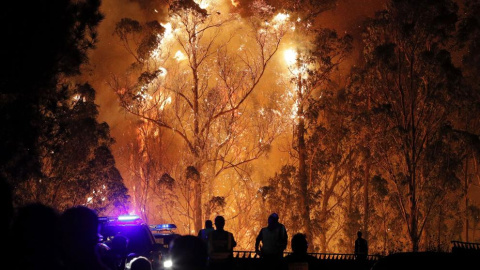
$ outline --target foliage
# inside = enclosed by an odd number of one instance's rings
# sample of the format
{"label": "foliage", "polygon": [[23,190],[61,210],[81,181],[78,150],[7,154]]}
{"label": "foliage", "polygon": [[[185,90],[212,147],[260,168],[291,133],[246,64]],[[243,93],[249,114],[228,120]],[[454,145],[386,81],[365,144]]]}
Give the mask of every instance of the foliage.
{"label": "foliage", "polygon": [[377,125],[375,129],[366,129],[370,134],[373,153],[379,175],[387,180],[391,191],[390,195],[396,202],[395,210],[402,216],[413,250],[418,250],[421,237],[427,223],[432,217],[435,207],[446,202],[449,197],[445,195],[459,190],[459,180],[456,173],[460,167],[464,154],[461,149],[455,147],[458,137],[450,125],[459,109],[468,103],[468,94],[459,86],[462,78],[461,73],[453,64],[447,45],[450,44],[456,20],[457,5],[449,1],[402,1],[390,1],[386,11],[377,13],[376,17],[368,22],[364,37],[366,66],[366,72],[359,77],[363,79],[356,84],[352,92],[360,93],[371,107],[367,107],[368,122]]}
{"label": "foliage", "polygon": [[[1,111],[7,125],[2,131],[2,152],[1,173],[7,177],[14,187],[15,201],[16,207],[31,202],[41,202],[62,210],[74,204],[87,204],[101,212],[112,211],[113,206],[119,206],[120,211],[124,212],[127,201],[126,190],[109,149],[113,141],[110,137],[108,125],[96,122],[98,111],[94,103],[95,92],[88,84],[76,85],[72,81],[72,76],[80,74],[80,67],[88,62],[87,53],[96,46],[97,38],[96,28],[104,16],[99,12],[100,1],[96,0],[75,2],[75,1],[59,0],[55,1],[35,1],[28,4],[17,2],[8,2],[2,10],[1,22],[7,39],[2,48],[2,58],[9,67],[1,76],[2,88]],[[18,14],[22,14],[22,21],[18,21]]]}
{"label": "foliage", "polygon": [[0,19],[5,40],[9,41],[2,44],[1,55],[4,67],[0,78],[1,86],[0,112],[4,126],[0,134],[1,138],[1,173],[11,181],[14,187],[20,182],[33,177],[39,177],[41,173],[40,159],[36,140],[40,133],[39,129],[42,122],[41,108],[38,107],[43,98],[56,90],[57,78],[62,74],[78,74],[81,63],[85,62],[87,51],[93,47],[96,41],[96,26],[103,17],[99,12],[100,0],[76,2],[65,0],[55,1],[34,1],[27,4],[17,1],[6,3],[2,9]]}
{"label": "foliage", "polygon": [[[39,139],[39,150],[41,154],[42,176],[40,180],[34,179],[21,184],[16,191],[19,199],[25,203],[35,201],[40,202],[53,206],[59,210],[63,210],[74,205],[87,205],[103,214],[108,209],[114,213],[127,213],[128,200],[127,191],[123,184],[123,180],[115,166],[115,162],[110,150],[113,140],[109,134],[109,126],[105,123],[101,124],[96,121],[98,113],[97,105],[94,104],[95,92],[87,83],[70,88],[66,86],[62,88],[63,100],[59,95],[51,97],[51,106],[45,106],[56,109],[52,111],[46,109],[43,111],[44,121]],[[118,205],[118,209],[113,208]]]}
{"label": "foliage", "polygon": [[296,183],[296,167],[291,165],[286,165],[281,168],[281,173],[276,173],[274,177],[268,179],[268,185],[260,188],[259,193],[261,197],[263,206],[263,212],[268,213],[279,213],[283,224],[287,227],[289,231],[296,232],[301,231],[302,226],[298,221],[301,219],[301,213],[300,204],[298,204],[300,193]]}

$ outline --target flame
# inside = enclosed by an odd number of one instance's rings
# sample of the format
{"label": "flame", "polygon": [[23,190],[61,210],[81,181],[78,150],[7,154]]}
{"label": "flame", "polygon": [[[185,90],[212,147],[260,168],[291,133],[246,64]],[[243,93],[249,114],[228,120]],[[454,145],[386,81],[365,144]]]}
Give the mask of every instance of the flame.
{"label": "flame", "polygon": [[[289,25],[290,23],[289,18],[290,20],[290,14],[286,13],[278,13],[278,14],[274,16],[271,22],[272,25],[274,29],[278,29],[277,30]],[[293,24],[290,28],[291,29],[293,30],[294,28]],[[266,23],[267,26],[271,24],[267,22]]]}
{"label": "flame", "polygon": [[290,48],[284,51],[284,59],[286,63],[288,66],[292,66],[296,64],[297,60],[297,53],[295,49]]}
{"label": "flame", "polygon": [[160,75],[158,76],[165,77],[167,75],[167,71],[166,68],[162,67],[158,67],[160,68],[157,70],[161,71]]}
{"label": "flame", "polygon": [[167,97],[161,104],[159,107],[159,110],[163,110],[167,104],[168,105],[171,104],[172,100],[172,98],[171,97]]}
{"label": "flame", "polygon": [[161,44],[164,44],[170,42],[174,40],[176,30],[173,30],[172,24],[169,22],[170,23],[162,24],[160,25],[165,28],[165,30],[162,35],[161,40]]}
{"label": "flame", "polygon": [[200,1],[199,6],[201,7],[199,8],[205,9],[209,7],[209,3],[205,1]]}
{"label": "flame", "polygon": [[295,100],[295,101],[291,109],[291,111],[290,118],[296,120],[298,117],[297,113],[298,111],[299,105],[300,107],[299,100]]}
{"label": "flame", "polygon": [[179,62],[188,58],[179,50],[175,53],[175,56],[173,58],[177,60]]}
{"label": "flame", "polygon": [[194,0],[194,2],[198,4],[200,8],[205,9],[209,8],[211,4],[217,4],[215,0]]}
{"label": "flame", "polygon": [[286,13],[281,13],[277,14],[273,19],[273,22],[276,23],[282,23],[282,24],[286,22],[290,17],[290,15]]}

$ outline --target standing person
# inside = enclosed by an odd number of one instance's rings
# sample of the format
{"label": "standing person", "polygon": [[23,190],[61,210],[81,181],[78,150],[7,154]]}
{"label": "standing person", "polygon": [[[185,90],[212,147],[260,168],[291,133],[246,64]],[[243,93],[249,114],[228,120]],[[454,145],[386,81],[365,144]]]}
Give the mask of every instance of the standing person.
{"label": "standing person", "polygon": [[207,243],[208,238],[208,234],[213,231],[214,231],[213,224],[211,220],[206,220],[205,223],[205,228],[200,230],[198,234],[199,239],[200,238]]}
{"label": "standing person", "polygon": [[368,244],[366,239],[362,238],[362,232],[360,231],[357,232],[357,237],[358,237],[355,241],[355,248],[354,252],[357,260],[365,260],[368,254]]}
{"label": "standing person", "polygon": [[225,220],[222,215],[215,218],[215,230],[210,233],[208,237],[208,243],[209,265],[210,269],[231,269],[233,260],[233,249],[236,245],[236,242],[232,233],[224,230]]}
{"label": "standing person", "polygon": [[[261,229],[256,239],[255,248],[256,253],[260,255],[264,262],[264,264],[270,268],[274,268],[280,264],[283,257],[283,253],[287,246],[288,241],[288,237],[286,229],[284,225],[279,222],[279,217],[277,213],[272,213],[268,218],[268,226]],[[262,245],[260,249],[260,242],[262,242]]]}

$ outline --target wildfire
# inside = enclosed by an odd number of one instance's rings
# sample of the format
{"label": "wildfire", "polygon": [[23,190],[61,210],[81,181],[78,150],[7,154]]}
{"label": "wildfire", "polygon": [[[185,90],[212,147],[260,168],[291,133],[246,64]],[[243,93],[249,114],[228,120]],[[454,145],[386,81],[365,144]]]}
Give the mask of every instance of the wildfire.
{"label": "wildfire", "polygon": [[273,19],[274,24],[275,23],[280,23],[278,24],[285,23],[290,17],[290,15],[286,13],[281,13],[277,14]]}
{"label": "wildfire", "polygon": [[284,51],[284,59],[287,65],[290,66],[295,65],[297,61],[297,53],[295,49],[294,49],[291,48]]}
{"label": "wildfire", "polygon": [[159,110],[163,110],[165,107],[167,105],[171,104],[172,100],[172,98],[170,97],[168,97],[160,104],[159,109]]}
{"label": "wildfire", "polygon": [[160,76],[163,77],[165,77],[167,75],[167,71],[166,68],[162,67],[159,67],[159,71],[161,71],[161,72]]}
{"label": "wildfire", "polygon": [[209,5],[210,3],[207,1],[194,1],[201,7],[199,8],[206,9]]}
{"label": "wildfire", "polygon": [[[156,78],[148,78],[148,82],[142,86],[136,94],[148,117],[161,117],[167,120],[173,115],[179,114],[179,118],[184,116],[180,114],[183,100],[191,98],[188,90],[193,81],[189,76],[189,65],[195,64],[196,59],[193,53],[199,58],[204,57],[204,63],[198,71],[200,75],[199,84],[206,94],[210,88],[214,90],[224,84],[232,83],[233,87],[237,87],[237,79],[242,79],[244,74],[248,74],[250,68],[254,78],[258,63],[262,61],[261,54],[269,54],[278,49],[275,42],[292,29],[293,22],[290,14],[284,13],[272,13],[274,9],[264,4],[272,16],[267,21],[260,19],[259,24],[252,25],[246,20],[234,12],[230,13],[231,9],[240,5],[240,0],[193,0],[203,9],[208,9],[208,17],[203,21],[181,13],[172,15],[168,22],[162,23],[163,31],[158,37],[157,47],[150,54],[151,59],[146,59],[148,71],[155,69],[159,70]],[[138,139],[142,149],[147,147],[143,145],[147,135],[155,138],[163,136],[156,127],[151,126],[149,121],[145,120],[142,127],[148,133],[139,135]],[[297,49],[293,48],[284,51],[286,65],[281,66],[282,71],[296,67],[297,59]],[[247,136],[241,132],[237,135],[228,131],[227,136],[218,136],[216,145],[226,145],[235,140],[247,140]],[[290,97],[288,101],[288,108],[273,111],[277,117],[284,117],[285,111],[293,107],[291,117],[296,118],[296,105]],[[257,53],[255,46],[251,46],[251,38],[257,38],[265,50],[258,52],[258,59],[249,59]],[[262,35],[234,35],[230,32],[239,31],[259,31]],[[268,135],[254,139],[261,145],[266,145],[270,143]],[[174,130],[181,128],[188,130],[191,124],[186,121],[178,125],[171,125]],[[199,101],[210,107],[210,102],[218,100],[217,97],[209,97]],[[257,113],[265,117],[270,117],[270,111],[262,107]],[[251,151],[244,144],[237,147],[241,153]],[[223,83],[217,73],[218,71],[231,73],[222,74],[227,78]],[[244,111],[236,109],[233,113],[239,120]],[[189,32],[198,31],[193,42],[189,37]],[[222,63],[228,64],[225,70],[217,70]],[[239,209],[229,208],[230,213],[235,213]],[[240,52],[238,60],[236,54],[230,52],[234,50]],[[238,75],[236,68],[246,70]],[[287,94],[293,96],[295,92],[289,89]],[[242,94],[240,90],[232,94],[238,95]],[[218,189],[229,189],[228,185]],[[209,75],[204,77],[202,71]],[[226,102],[224,106],[232,106]],[[232,38],[235,42],[229,42]]]}
{"label": "wildfire", "polygon": [[207,8],[211,7],[211,5],[216,5],[218,4],[216,0],[194,0],[194,2],[198,4],[200,8],[204,9],[208,9]]}
{"label": "wildfire", "polygon": [[171,23],[167,23],[165,24],[161,24],[161,26],[165,28],[165,30],[163,34],[163,38],[165,39],[169,39],[173,38],[173,33],[175,32],[173,32]]}
{"label": "wildfire", "polygon": [[173,58],[177,60],[179,62],[188,58],[179,50],[175,53],[175,56]]}

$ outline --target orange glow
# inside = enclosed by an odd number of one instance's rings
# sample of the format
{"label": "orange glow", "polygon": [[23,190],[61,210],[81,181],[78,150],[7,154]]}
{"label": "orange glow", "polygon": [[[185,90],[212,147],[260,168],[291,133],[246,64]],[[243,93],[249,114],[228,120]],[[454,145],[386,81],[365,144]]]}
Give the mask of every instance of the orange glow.
{"label": "orange glow", "polygon": [[290,66],[295,65],[297,61],[297,53],[295,49],[292,49],[290,48],[284,51],[284,59],[287,65]]}
{"label": "orange glow", "polygon": [[184,60],[188,58],[179,50],[175,53],[174,59],[175,59],[179,62]]}

